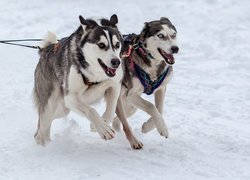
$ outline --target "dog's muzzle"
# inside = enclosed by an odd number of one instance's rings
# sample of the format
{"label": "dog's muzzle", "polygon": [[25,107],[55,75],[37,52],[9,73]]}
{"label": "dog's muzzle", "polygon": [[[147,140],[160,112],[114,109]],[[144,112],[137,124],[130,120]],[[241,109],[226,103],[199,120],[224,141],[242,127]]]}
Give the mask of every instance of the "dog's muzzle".
{"label": "dog's muzzle", "polygon": [[165,59],[166,63],[171,64],[169,65],[173,65],[175,63],[175,59],[174,58],[173,53],[178,53],[179,49],[178,46],[172,46],[171,49],[172,53],[170,54],[165,52],[163,49],[159,48],[158,49],[159,52],[164,59]]}
{"label": "dog's muzzle", "polygon": [[117,58],[115,58],[111,60],[111,63],[114,68],[118,68],[120,64],[120,60]]}
{"label": "dog's muzzle", "polygon": [[120,64],[120,60],[118,59],[113,59],[112,58],[111,63],[113,67],[114,68],[111,68],[105,65],[101,59],[98,59],[98,61],[100,65],[101,66],[108,77],[114,77],[116,74],[116,70],[119,66]]}

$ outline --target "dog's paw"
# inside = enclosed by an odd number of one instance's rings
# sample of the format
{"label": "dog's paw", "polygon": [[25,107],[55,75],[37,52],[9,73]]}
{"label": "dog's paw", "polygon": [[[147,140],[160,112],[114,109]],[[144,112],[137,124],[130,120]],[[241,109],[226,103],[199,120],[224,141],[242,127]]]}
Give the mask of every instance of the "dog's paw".
{"label": "dog's paw", "polygon": [[92,124],[91,122],[90,127],[91,132],[97,132],[97,131],[93,123]]}
{"label": "dog's paw", "polygon": [[159,118],[159,120],[158,118],[156,122],[155,120],[155,125],[157,130],[161,136],[165,136],[163,137],[168,138],[169,134],[168,135],[168,130],[163,118]]}
{"label": "dog's paw", "polygon": [[44,146],[49,142],[52,140],[48,137],[46,137],[39,132],[35,134],[34,137],[37,144],[40,145]]}
{"label": "dog's paw", "polygon": [[168,130],[165,124],[165,123],[161,124],[160,126],[156,126],[157,130],[161,136],[166,137],[164,138],[168,138],[169,135]]}
{"label": "dog's paw", "polygon": [[166,138],[170,137],[169,136],[169,134],[167,128],[163,129],[163,128],[157,131],[161,134],[160,135]]}
{"label": "dog's paw", "polygon": [[143,143],[139,141],[136,139],[131,142],[130,143],[132,148],[138,150],[143,148]]}
{"label": "dog's paw", "polygon": [[97,131],[103,139],[108,140],[112,139],[112,137],[113,139],[115,135],[115,131],[111,128],[110,124],[109,126],[106,122],[101,122],[96,128]]}
{"label": "dog's paw", "polygon": [[144,123],[143,123],[141,131],[143,132],[141,133],[147,133],[155,128],[155,124],[152,118],[149,119],[149,120]]}

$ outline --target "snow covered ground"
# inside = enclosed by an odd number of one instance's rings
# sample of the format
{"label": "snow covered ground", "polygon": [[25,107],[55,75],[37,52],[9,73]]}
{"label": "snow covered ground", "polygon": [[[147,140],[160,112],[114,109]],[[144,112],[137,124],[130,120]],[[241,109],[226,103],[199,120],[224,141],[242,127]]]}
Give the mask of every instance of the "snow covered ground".
{"label": "snow covered ground", "polygon": [[[237,1],[231,0],[196,0],[162,1],[140,0],[136,1],[116,0],[99,1],[95,0],[45,0],[41,1],[17,0],[0,0],[0,39],[31,38],[41,38],[49,30],[56,32],[60,38],[66,36],[75,30],[79,23],[78,14],[88,17],[98,16],[109,17],[114,13],[118,14],[120,31],[125,34],[133,32],[139,33],[145,21],[158,19],[162,16],[168,17],[177,27],[180,52],[176,57],[176,63],[174,67],[174,77],[169,85],[166,97],[164,114],[170,133],[170,138],[166,140],[159,135],[155,130],[147,134],[141,134],[140,129],[142,124],[149,116],[139,110],[129,121],[136,135],[144,144],[144,148],[139,151],[132,150],[129,145],[123,133],[117,133],[114,139],[106,142],[100,138],[98,134],[90,132],[88,120],[73,113],[67,118],[56,120],[52,127],[52,142],[45,148],[36,145],[33,138],[37,122],[37,116],[32,104],[33,73],[38,60],[38,55],[36,50],[0,44],[0,180],[62,179],[69,180],[96,179],[122,179],[189,180],[217,179],[234,180],[250,180],[250,51],[250,1],[246,0]],[[104,105],[102,102],[95,106],[102,112]],[[145,97],[151,100],[153,97]]]}

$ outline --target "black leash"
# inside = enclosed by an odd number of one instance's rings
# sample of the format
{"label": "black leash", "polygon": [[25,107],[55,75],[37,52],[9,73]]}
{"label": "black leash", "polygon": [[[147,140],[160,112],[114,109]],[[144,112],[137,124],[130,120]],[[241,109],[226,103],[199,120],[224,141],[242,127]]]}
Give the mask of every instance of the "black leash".
{"label": "black leash", "polygon": [[19,40],[1,40],[0,43],[19,46],[30,48],[36,49],[40,49],[40,47],[38,46],[33,46],[24,44],[14,43],[12,42],[22,42],[27,41],[25,42],[30,41],[28,42],[37,41],[43,41],[43,39],[23,39]]}

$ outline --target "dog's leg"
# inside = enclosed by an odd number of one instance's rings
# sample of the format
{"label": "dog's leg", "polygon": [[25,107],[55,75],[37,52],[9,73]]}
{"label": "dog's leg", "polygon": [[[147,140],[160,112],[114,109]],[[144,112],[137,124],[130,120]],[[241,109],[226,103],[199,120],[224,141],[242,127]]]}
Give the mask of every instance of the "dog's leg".
{"label": "dog's leg", "polygon": [[37,144],[44,145],[42,146],[46,145],[46,143],[50,141],[50,129],[52,121],[53,121],[52,114],[51,112],[46,111],[42,113],[39,113],[38,123],[38,127],[36,132],[34,136],[35,139]]}
{"label": "dog's leg", "polygon": [[110,124],[112,121],[114,117],[117,104],[118,99],[120,94],[121,86],[122,85],[118,84],[115,86],[111,87],[107,90],[105,94],[106,104],[106,109],[103,115],[102,116],[102,117],[106,122]]}
{"label": "dog's leg", "polygon": [[[111,123],[114,117],[118,98],[120,94],[121,86],[122,85],[114,83],[113,85],[106,90],[105,95],[106,105],[106,109],[102,116],[102,119],[109,124]],[[96,132],[96,130],[93,124],[92,123],[90,124],[91,130],[91,131]]]}
{"label": "dog's leg", "polygon": [[95,128],[102,138],[106,140],[111,139],[114,137],[114,130],[104,121],[101,118],[97,111],[85,102],[93,102],[96,98],[98,93],[102,92],[111,87],[113,87],[114,83],[115,82],[109,81],[105,81],[94,86],[85,91],[80,95],[73,93],[69,93],[65,98],[65,102],[67,107],[74,111],[83,116],[86,116],[94,126]]}
{"label": "dog's leg", "polygon": [[161,135],[167,138],[168,136],[168,131],[166,125],[162,116],[161,115],[161,114],[155,106],[155,105],[143,99],[140,95],[134,94],[135,95],[131,95],[128,97],[130,102],[135,106],[140,109],[148,113],[152,118],[153,119],[156,126],[157,130],[160,134]]}
{"label": "dog's leg", "polygon": [[108,140],[113,138],[114,136],[114,130],[105,122],[101,120],[101,118],[95,109],[84,103],[79,96],[72,95],[68,95],[65,100],[66,100],[67,107],[68,107],[72,110],[83,116],[86,116],[93,124],[97,131],[103,139]]}
{"label": "dog's leg", "polygon": [[[166,87],[161,89],[160,89],[154,93],[155,99],[155,105],[158,110],[161,113],[159,114],[163,114],[163,112],[164,100],[166,91]],[[155,124],[153,119],[151,116],[142,126],[142,132],[145,133],[146,133],[154,129],[155,128]]]}
{"label": "dog's leg", "polygon": [[[137,110],[138,109],[133,106],[129,104],[128,105],[125,99],[126,98],[123,98],[122,103],[123,101],[125,113],[127,118],[131,117]],[[117,131],[120,131],[121,123],[121,122],[118,116],[116,116],[113,121],[112,123],[112,127]]]}
{"label": "dog's leg", "polygon": [[127,120],[124,109],[122,100],[121,96],[120,96],[117,103],[116,113],[120,120],[123,126],[123,129],[127,138],[130,143],[131,147],[135,149],[140,149],[144,146],[143,145],[140,141],[139,142],[136,138],[131,130],[131,129],[127,121]]}
{"label": "dog's leg", "polygon": [[[126,117],[128,118],[134,114],[136,112],[137,108],[136,108],[130,104],[128,103],[127,99],[127,95],[126,88],[122,87],[121,90],[119,99],[120,97],[122,101],[123,108],[125,112]],[[118,116],[116,116],[113,121],[112,124],[112,126],[116,131],[120,131],[121,126],[121,122]]]}
{"label": "dog's leg", "polygon": [[65,107],[63,98],[58,96],[56,96],[53,93],[43,111],[38,113],[39,114],[38,127],[36,132],[34,136],[35,139],[37,144],[43,145],[47,145],[45,144],[50,141],[50,134],[51,124],[54,119],[64,117],[68,115],[69,111],[70,110]]}

